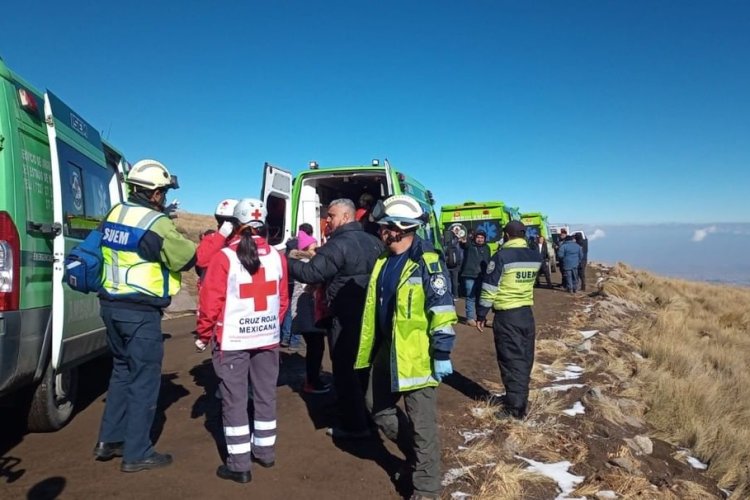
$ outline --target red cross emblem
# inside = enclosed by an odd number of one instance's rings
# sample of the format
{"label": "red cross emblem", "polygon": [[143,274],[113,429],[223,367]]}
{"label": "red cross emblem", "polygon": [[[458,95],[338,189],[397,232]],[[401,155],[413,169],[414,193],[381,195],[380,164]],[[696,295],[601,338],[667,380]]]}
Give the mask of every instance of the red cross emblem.
{"label": "red cross emblem", "polygon": [[240,299],[253,298],[256,311],[264,311],[268,309],[268,297],[277,294],[277,281],[266,281],[265,269],[261,266],[253,277],[252,275],[252,283],[240,284],[239,289]]}
{"label": "red cross emblem", "polygon": [[253,218],[257,220],[261,218],[262,214],[262,213],[259,209],[255,208],[257,209],[251,214]]}

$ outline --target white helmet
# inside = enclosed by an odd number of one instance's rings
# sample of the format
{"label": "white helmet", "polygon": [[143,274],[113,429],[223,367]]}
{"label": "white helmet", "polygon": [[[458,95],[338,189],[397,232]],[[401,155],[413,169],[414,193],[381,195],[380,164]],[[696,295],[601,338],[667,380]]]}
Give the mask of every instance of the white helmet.
{"label": "white helmet", "polygon": [[220,217],[225,219],[233,217],[234,210],[237,204],[238,204],[238,200],[234,199],[225,199],[220,202],[217,206],[215,211],[215,215],[218,219]]}
{"label": "white helmet", "polygon": [[386,225],[394,225],[405,231],[414,229],[424,224],[424,212],[421,206],[413,197],[406,195],[395,195],[388,198],[383,202],[384,216],[375,222],[379,224]]}
{"label": "white helmet", "polygon": [[265,225],[267,215],[267,211],[265,205],[261,200],[250,198],[246,198],[239,200],[234,208],[233,216],[241,225],[250,225],[254,227],[259,227]]}
{"label": "white helmet", "polygon": [[146,188],[151,190],[163,188],[171,188],[175,189],[179,188],[176,178],[172,176],[164,165],[157,161],[149,159],[145,159],[137,162],[129,171],[125,181],[129,184]]}

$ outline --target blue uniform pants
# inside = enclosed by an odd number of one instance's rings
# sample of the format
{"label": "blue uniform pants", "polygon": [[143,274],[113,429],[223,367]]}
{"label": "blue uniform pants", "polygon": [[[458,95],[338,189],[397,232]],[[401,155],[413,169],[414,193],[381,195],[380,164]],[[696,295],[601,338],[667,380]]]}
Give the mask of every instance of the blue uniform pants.
{"label": "blue uniform pants", "polygon": [[124,442],[123,460],[127,462],[137,461],[151,456],[154,452],[150,437],[150,431],[153,423],[161,381],[161,368],[164,350],[161,326],[161,314],[159,310],[141,311],[114,307],[102,306],[100,313],[107,329],[107,341],[113,357],[113,366],[99,436],[99,442]]}

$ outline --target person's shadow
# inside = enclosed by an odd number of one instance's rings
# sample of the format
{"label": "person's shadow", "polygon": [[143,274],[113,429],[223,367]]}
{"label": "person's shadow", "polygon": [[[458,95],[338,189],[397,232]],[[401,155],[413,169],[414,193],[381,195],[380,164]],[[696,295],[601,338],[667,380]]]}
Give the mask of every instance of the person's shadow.
{"label": "person's shadow", "polygon": [[166,414],[166,410],[173,404],[190,393],[184,386],[173,383],[173,380],[177,378],[177,374],[163,374],[161,377],[161,386],[157,403],[157,407],[150,434],[151,439],[153,443],[157,442],[163,430],[167,419]]}
{"label": "person's shadow", "polygon": [[478,401],[491,399],[493,397],[492,393],[473,380],[465,376],[460,371],[454,371],[452,374],[444,378],[442,382],[448,386],[456,390],[472,400]]}

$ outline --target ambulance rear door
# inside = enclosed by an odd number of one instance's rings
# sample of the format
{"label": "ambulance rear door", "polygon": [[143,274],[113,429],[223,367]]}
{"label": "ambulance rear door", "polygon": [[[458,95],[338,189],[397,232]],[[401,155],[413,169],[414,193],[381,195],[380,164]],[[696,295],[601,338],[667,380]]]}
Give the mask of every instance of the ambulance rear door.
{"label": "ambulance rear door", "polygon": [[261,199],[265,203],[268,214],[266,224],[268,228],[268,242],[279,250],[284,249],[285,242],[292,236],[292,212],[297,208],[292,202],[292,194],[293,176],[291,172],[265,162],[263,182],[261,193]]}
{"label": "ambulance rear door", "polygon": [[[58,229],[53,241],[52,318],[52,367],[57,369],[106,347],[103,325],[99,313],[99,306],[96,294],[81,294],[70,289],[63,281],[65,257],[73,247],[101,222],[113,204],[120,201],[121,193],[117,185],[117,172],[107,164],[100,135],[95,128],[48,90],[45,94],[45,117],[50,148],[54,224]],[[74,341],[77,347],[66,354],[64,346]]]}

